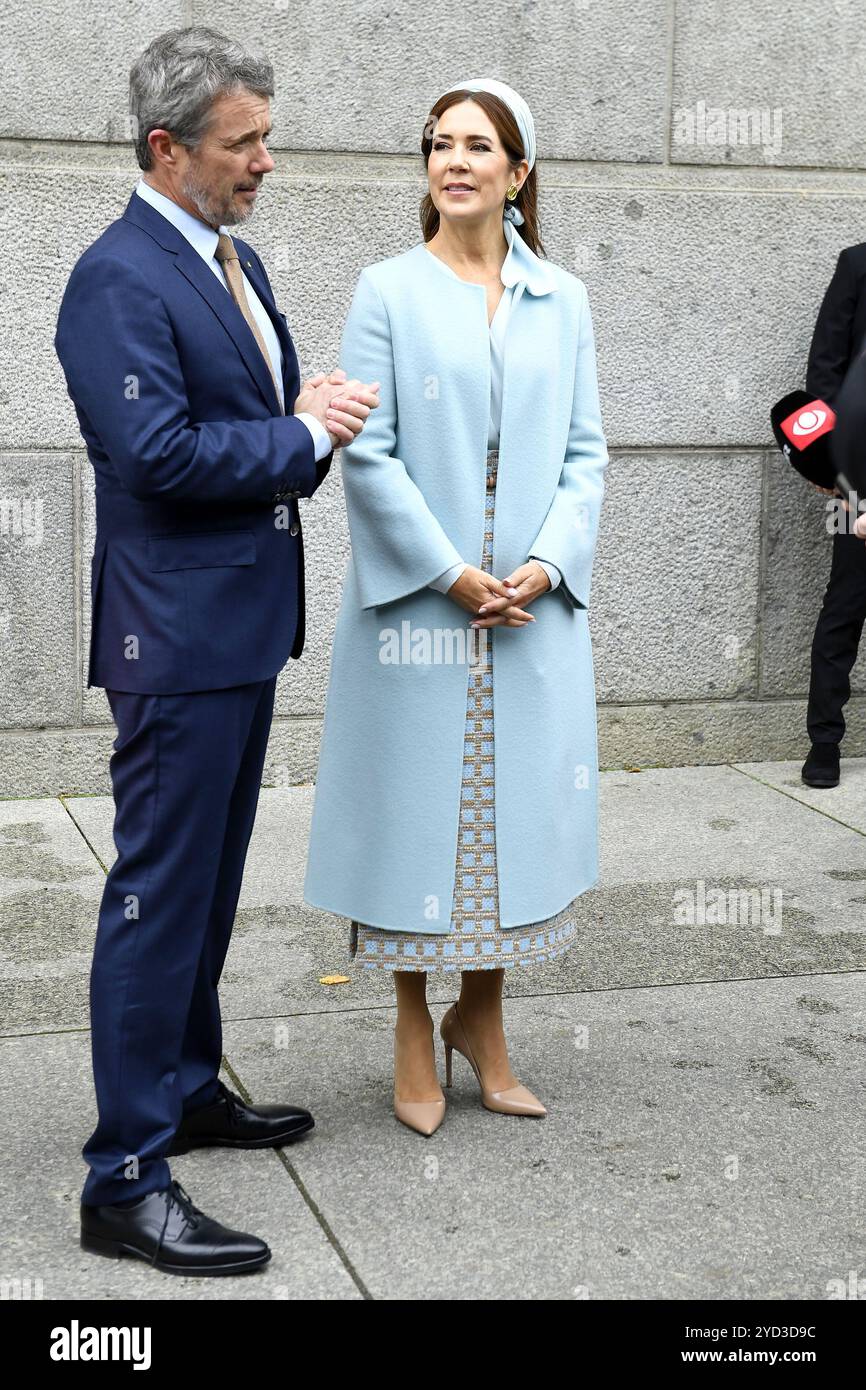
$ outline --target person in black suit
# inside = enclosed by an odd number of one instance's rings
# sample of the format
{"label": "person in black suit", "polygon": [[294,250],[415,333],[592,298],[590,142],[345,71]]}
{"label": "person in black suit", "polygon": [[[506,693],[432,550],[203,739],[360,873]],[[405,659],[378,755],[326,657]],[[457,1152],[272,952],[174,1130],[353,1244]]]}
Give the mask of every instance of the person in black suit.
{"label": "person in black suit", "polygon": [[[831,570],[813,639],[807,721],[811,748],[802,770],[802,779],[812,787],[834,787],[840,782],[839,747],[846,728],[842,710],[850,695],[850,673],[855,661],[866,614],[866,546],[849,528],[834,532]],[[819,312],[808,357],[806,391],[833,406],[852,363],[866,344],[866,242],[842,250]]]}

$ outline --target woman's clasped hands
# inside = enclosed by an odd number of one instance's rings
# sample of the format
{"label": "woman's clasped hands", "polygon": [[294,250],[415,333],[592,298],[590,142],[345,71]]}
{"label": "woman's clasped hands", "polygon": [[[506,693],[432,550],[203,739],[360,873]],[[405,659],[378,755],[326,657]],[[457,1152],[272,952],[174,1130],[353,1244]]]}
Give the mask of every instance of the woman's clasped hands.
{"label": "woman's clasped hands", "polygon": [[550,581],[543,567],[535,561],[529,561],[513,570],[503,581],[469,564],[448,591],[447,596],[478,617],[469,625],[474,628],[485,628],[499,625],[522,627],[536,620],[524,607],[550,588]]}

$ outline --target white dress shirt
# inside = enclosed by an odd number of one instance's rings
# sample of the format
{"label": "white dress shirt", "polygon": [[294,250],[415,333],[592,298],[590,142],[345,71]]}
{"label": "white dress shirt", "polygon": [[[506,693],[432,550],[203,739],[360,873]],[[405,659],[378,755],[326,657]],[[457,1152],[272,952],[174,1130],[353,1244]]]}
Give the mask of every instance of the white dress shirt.
{"label": "white dress shirt", "polygon": [[[504,357],[504,339],[512,304],[514,287],[520,275],[513,263],[513,245],[509,245],[509,249],[501,269],[501,278],[505,288],[489,327],[490,357],[490,415],[488,429],[488,450],[498,448],[500,435]],[[441,592],[446,593],[467,567],[466,562],[458,562],[428,585]],[[551,590],[561,582],[561,573],[555,565],[535,557],[529,557],[537,560],[549,577]],[[459,279],[455,272],[439,258],[435,257],[446,272]]]}
{"label": "white dress shirt", "polygon": [[[134,191],[170,222],[185,238],[230,294],[222,267],[215,257],[220,233],[141,179]],[[269,354],[280,402],[285,411],[285,403],[282,375],[283,357],[278,336],[271,319],[243,270],[243,261],[240,262],[246,296],[252,313],[260,329]],[[317,461],[327,456],[333,448],[328,431],[310,412],[300,412],[294,417],[304,422],[312,437]],[[230,235],[229,227],[221,226],[219,232]]]}

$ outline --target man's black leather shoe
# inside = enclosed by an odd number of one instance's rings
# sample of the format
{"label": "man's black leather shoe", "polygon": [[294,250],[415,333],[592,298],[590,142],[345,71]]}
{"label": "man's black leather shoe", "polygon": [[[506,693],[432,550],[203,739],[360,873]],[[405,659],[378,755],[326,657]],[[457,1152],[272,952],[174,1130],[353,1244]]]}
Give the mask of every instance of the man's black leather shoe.
{"label": "man's black leather shoe", "polygon": [[215,1101],[193,1111],[183,1118],[166,1153],[170,1156],[185,1153],[192,1149],[211,1146],[249,1149],[282,1146],[295,1140],[314,1127],[314,1119],[308,1110],[290,1105],[267,1104],[254,1107],[248,1105],[219,1081],[220,1095]]}
{"label": "man's black leather shoe", "polygon": [[131,1206],[81,1204],[81,1248],[89,1252],[115,1258],[128,1256],[146,1261],[161,1271],[185,1275],[214,1276],[243,1274],[257,1269],[271,1260],[271,1252],[266,1243],[254,1236],[229,1229],[207,1216],[196,1207],[179,1182],[175,1180],[164,1190],[148,1194]]}
{"label": "man's black leather shoe", "polygon": [[802,780],[810,786],[818,788],[829,788],[837,786],[840,780],[840,769],[839,746],[834,743],[813,743],[802,769]]}

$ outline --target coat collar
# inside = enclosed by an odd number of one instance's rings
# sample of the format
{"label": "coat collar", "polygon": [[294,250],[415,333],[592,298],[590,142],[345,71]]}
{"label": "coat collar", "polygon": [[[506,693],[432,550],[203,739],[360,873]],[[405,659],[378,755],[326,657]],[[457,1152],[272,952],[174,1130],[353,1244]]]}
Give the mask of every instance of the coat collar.
{"label": "coat collar", "polygon": [[515,284],[523,279],[527,289],[534,295],[543,295],[556,289],[556,283],[549,265],[534,253],[520,235],[515,224],[508,219],[504,219],[503,225],[506,237],[509,242],[509,249],[502,267],[501,276],[503,283],[507,286]]}
{"label": "coat collar", "polygon": [[[503,227],[509,248],[501,269],[501,280],[506,287],[522,283],[529,292],[537,297],[557,289],[556,280],[548,264],[536,255],[519,234],[514,223],[504,218]],[[432,258],[437,260],[444,271],[458,281],[465,283],[443,260],[428,249],[425,243],[421,243],[416,250],[427,260]]]}

